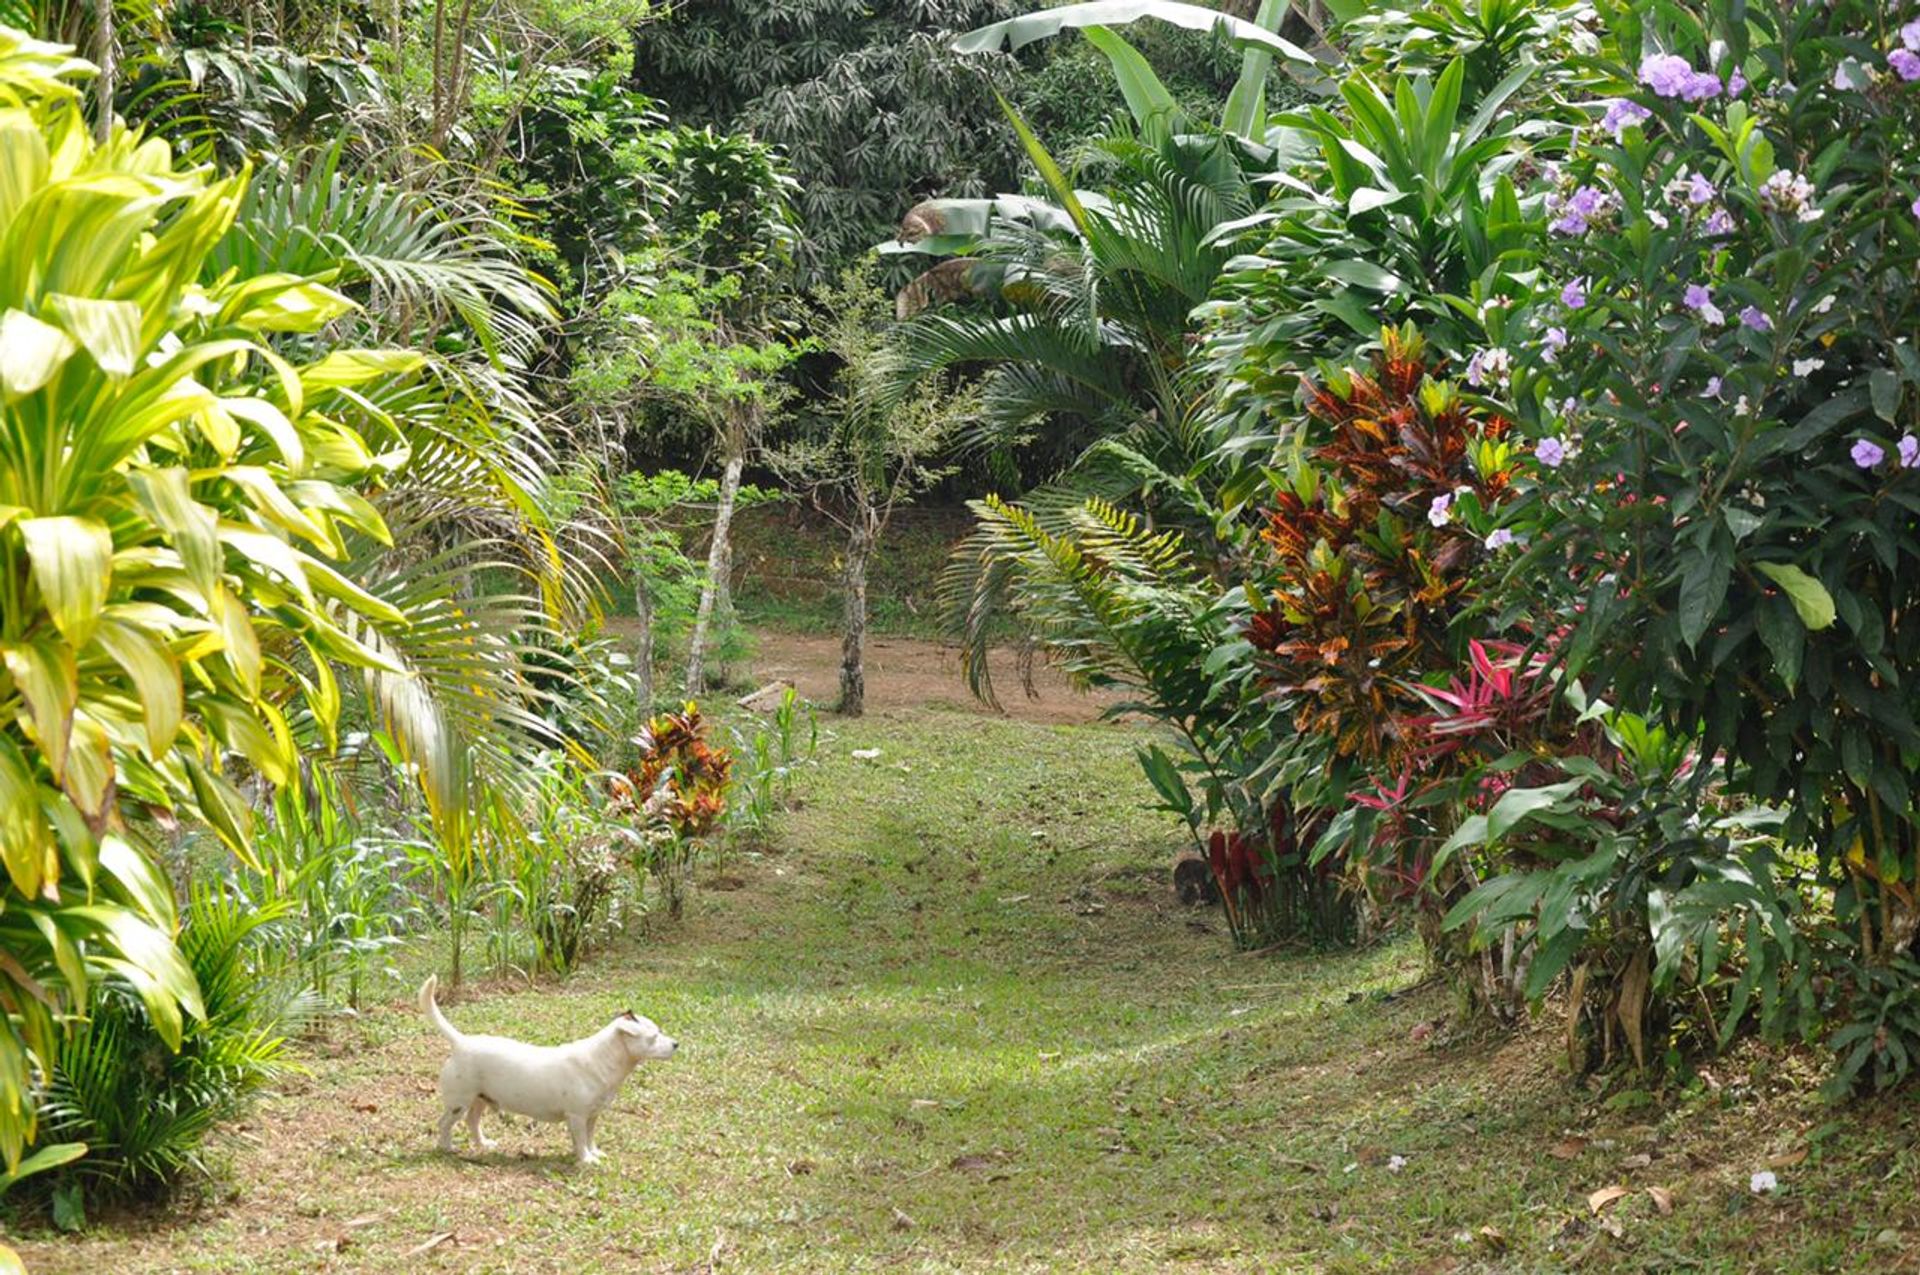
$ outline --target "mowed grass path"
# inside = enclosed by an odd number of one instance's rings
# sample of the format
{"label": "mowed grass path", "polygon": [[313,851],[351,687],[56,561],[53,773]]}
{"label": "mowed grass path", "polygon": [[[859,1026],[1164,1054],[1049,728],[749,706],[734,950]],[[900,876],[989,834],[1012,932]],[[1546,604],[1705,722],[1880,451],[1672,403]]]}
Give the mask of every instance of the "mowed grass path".
{"label": "mowed grass path", "polygon": [[[639,1071],[600,1128],[606,1164],[576,1170],[558,1126],[497,1126],[498,1152],[447,1158],[432,1151],[433,1082],[444,1048],[402,995],[302,1051],[307,1070],[230,1136],[230,1186],[197,1209],[111,1220],[80,1240],[34,1236],[26,1255],[35,1272],[1144,1271],[1909,1270],[1920,1233],[1910,1102],[1834,1114],[1789,1091],[1807,1064],[1770,1058],[1724,1066],[1716,1089],[1663,1116],[1608,1107],[1555,1072],[1552,1026],[1516,1039],[1454,1040],[1415,1027],[1445,1017],[1448,1003],[1405,943],[1355,954],[1232,955],[1216,915],[1179,909],[1165,882],[1175,829],[1151,812],[1131,755],[1139,727],[1025,725],[936,708],[830,724],[814,771],[769,850],[715,865],[686,920],[605,950],[575,979],[531,988],[483,983],[448,1009],[458,1026],[551,1043],[589,1032],[630,1004],[685,1042],[680,1058]],[[1779,1195],[1749,1197],[1748,1174],[1781,1156]],[[1612,1184],[1636,1189],[1595,1220],[1587,1196]],[[1659,1213],[1648,1185],[1673,1191],[1672,1215]]]}

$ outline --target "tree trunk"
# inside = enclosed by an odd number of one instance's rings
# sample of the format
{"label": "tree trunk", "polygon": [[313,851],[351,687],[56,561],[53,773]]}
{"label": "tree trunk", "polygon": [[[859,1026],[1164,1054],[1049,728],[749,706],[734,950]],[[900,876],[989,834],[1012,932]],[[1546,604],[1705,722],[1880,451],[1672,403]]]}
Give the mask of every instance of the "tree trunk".
{"label": "tree trunk", "polygon": [[705,691],[705,655],[716,602],[722,583],[722,578],[730,566],[730,527],[744,463],[744,441],[737,435],[729,439],[729,449],[719,496],[706,576],[702,588],[689,648],[686,687],[688,695],[697,697]]}
{"label": "tree trunk", "polygon": [[110,139],[114,116],[114,101],[117,73],[115,19],[113,0],[94,0],[96,46],[95,59],[98,70],[96,82],[96,140],[103,145]]}
{"label": "tree trunk", "polygon": [[867,586],[869,568],[877,537],[877,519],[871,505],[863,496],[855,513],[848,546],[843,588],[844,622],[839,711],[843,716],[863,716],[865,691],[864,660],[868,619]]}

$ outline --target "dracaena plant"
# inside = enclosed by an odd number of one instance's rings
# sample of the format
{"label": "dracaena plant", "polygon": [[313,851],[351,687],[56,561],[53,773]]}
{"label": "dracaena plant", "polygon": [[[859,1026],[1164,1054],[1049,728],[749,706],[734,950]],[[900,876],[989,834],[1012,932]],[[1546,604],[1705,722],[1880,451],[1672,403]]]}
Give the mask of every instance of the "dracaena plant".
{"label": "dracaena plant", "polygon": [[359,389],[409,374],[419,360],[390,350],[325,349],[318,334],[351,303],[308,278],[232,272],[202,285],[203,260],[231,225],[248,179],[180,165],[166,144],[118,126],[96,144],[71,83],[89,70],[63,50],[0,28],[0,343],[0,969],[0,1156],[11,1167],[34,1135],[36,1097],[67,1013],[85,1011],[91,981],[111,977],[137,992],[158,1034],[177,1048],[185,1020],[205,1013],[199,989],[175,947],[172,890],[143,851],[147,812],[203,824],[246,857],[250,808],[228,777],[232,761],[275,785],[296,774],[296,730],[330,737],[341,703],[334,665],[385,666],[367,641],[406,622],[335,568],[350,542],[381,542],[387,530],[365,494],[398,460]]}

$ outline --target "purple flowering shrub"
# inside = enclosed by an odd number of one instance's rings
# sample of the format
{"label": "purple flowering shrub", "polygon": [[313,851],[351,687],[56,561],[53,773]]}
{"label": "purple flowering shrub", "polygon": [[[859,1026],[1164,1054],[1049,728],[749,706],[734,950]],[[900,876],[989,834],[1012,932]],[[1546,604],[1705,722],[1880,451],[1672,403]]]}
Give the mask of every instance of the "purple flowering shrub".
{"label": "purple flowering shrub", "polygon": [[[1881,971],[1910,957],[1920,925],[1920,813],[1920,353],[1920,0],[1637,2],[1617,8],[1606,51],[1615,83],[1591,104],[1592,121],[1551,180],[1543,276],[1531,302],[1487,312],[1485,346],[1512,364],[1504,396],[1534,444],[1538,476],[1502,523],[1520,544],[1505,583],[1541,630],[1541,606],[1569,627],[1565,668],[1591,691],[1695,741],[1697,788],[1767,802],[1784,810],[1783,843],[1807,851],[1800,896],[1863,965]],[[1858,1055],[1849,1037],[1848,1074],[1895,1067],[1882,1032]]]}

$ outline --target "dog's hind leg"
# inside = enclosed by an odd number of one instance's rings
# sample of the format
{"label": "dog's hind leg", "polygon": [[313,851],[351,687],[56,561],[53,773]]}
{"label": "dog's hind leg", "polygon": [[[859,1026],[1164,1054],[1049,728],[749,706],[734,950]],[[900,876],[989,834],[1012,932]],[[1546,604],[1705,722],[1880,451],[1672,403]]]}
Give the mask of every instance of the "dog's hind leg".
{"label": "dog's hind leg", "polygon": [[466,1121],[472,1144],[482,1149],[493,1149],[497,1143],[483,1134],[480,1127],[480,1121],[495,1105],[483,1096],[476,1096],[466,1108]]}
{"label": "dog's hind leg", "polygon": [[438,1148],[443,1152],[452,1153],[454,1149],[452,1142],[452,1130],[466,1108],[460,1105],[446,1105],[443,1099],[443,1109],[438,1132]]}

